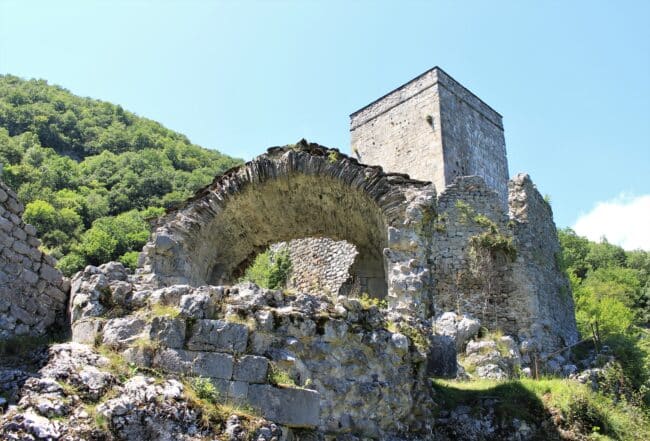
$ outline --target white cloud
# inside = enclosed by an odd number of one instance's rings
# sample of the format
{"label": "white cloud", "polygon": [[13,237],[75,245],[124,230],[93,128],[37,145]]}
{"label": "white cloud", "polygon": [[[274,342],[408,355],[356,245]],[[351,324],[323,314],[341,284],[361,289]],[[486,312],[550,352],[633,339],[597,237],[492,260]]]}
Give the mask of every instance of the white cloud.
{"label": "white cloud", "polygon": [[610,201],[600,202],[588,213],[580,216],[573,227],[577,234],[584,236],[594,241],[600,241],[601,237],[605,236],[609,242],[622,246],[626,250],[639,249],[650,250],[650,195],[632,196],[622,195]]}

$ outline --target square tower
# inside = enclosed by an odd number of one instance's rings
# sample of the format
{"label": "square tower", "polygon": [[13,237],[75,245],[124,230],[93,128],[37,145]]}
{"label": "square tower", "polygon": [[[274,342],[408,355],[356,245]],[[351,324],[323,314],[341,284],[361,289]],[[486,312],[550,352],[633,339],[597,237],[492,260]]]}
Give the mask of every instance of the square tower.
{"label": "square tower", "polygon": [[506,207],[508,172],[502,116],[437,66],[417,77],[350,115],[352,152],[362,163],[379,165],[389,172],[406,173],[415,179],[432,181],[440,194],[458,176],[477,175],[483,177],[489,187],[494,188]]}

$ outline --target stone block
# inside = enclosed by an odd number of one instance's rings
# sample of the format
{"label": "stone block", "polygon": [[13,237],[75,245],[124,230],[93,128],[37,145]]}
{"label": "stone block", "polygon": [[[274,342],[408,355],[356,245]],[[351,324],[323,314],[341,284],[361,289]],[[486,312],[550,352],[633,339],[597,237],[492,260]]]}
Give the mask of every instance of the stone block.
{"label": "stone block", "polygon": [[18,240],[14,242],[12,247],[14,251],[20,254],[27,255],[29,254],[30,248],[27,244],[21,241]]}
{"label": "stone block", "polygon": [[41,245],[41,241],[36,237],[33,236],[29,237],[27,241],[30,246],[37,248]]}
{"label": "stone block", "polygon": [[269,362],[265,357],[251,355],[247,355],[240,358],[236,364],[234,369],[233,380],[244,381],[250,383],[266,383],[268,374]]}
{"label": "stone block", "polygon": [[156,353],[153,361],[155,366],[170,372],[196,375],[200,376],[227,380],[231,380],[233,369],[233,357],[227,354],[208,352],[191,351],[176,349],[164,349]]}
{"label": "stone block", "polygon": [[7,233],[11,232],[14,227],[13,223],[7,219],[3,217],[0,217],[0,229]]}
{"label": "stone block", "polygon": [[151,367],[154,353],[152,349],[147,347],[132,347],[125,350],[122,354],[125,361],[129,362],[141,367]]}
{"label": "stone block", "polygon": [[457,359],[456,344],[454,339],[448,336],[438,335],[434,335],[431,339],[429,352],[427,356],[427,375],[432,377],[453,378],[457,376]]}
{"label": "stone block", "polygon": [[24,206],[20,202],[13,198],[9,198],[6,202],[6,205],[9,210],[18,215],[21,215],[24,209]]}
{"label": "stone block", "polygon": [[30,236],[36,236],[37,232],[35,227],[30,224],[25,224],[24,229],[25,232]]}
{"label": "stone block", "polygon": [[28,325],[32,325],[36,323],[41,319],[37,316],[35,314],[20,307],[13,303],[10,309],[12,315],[23,323]]}
{"label": "stone block", "polygon": [[13,236],[18,240],[23,241],[27,238],[27,234],[25,233],[23,229],[19,228],[15,228],[12,233]]}
{"label": "stone block", "polygon": [[103,331],[103,344],[118,347],[127,345],[142,336],[142,335],[145,330],[146,322],[142,319],[131,316],[127,317],[111,319],[106,322]]}
{"label": "stone block", "polygon": [[22,279],[30,285],[36,285],[39,279],[37,274],[25,268],[24,268],[22,272]]}
{"label": "stone block", "polygon": [[315,391],[305,389],[291,388],[279,388],[268,385],[264,385],[250,384],[248,390],[248,401],[251,406],[258,409],[264,417],[279,424],[294,428],[314,428],[319,424],[320,416],[320,394]]}
{"label": "stone block", "polygon": [[247,382],[241,381],[230,381],[228,391],[228,397],[235,400],[240,401],[246,400],[248,395],[249,385]]}
{"label": "stone block", "polygon": [[158,341],[161,346],[169,348],[182,348],[184,344],[185,338],[186,323],[183,319],[162,316],[164,317],[156,317],[152,320],[149,337],[153,341]]}
{"label": "stone block", "polygon": [[246,350],[248,338],[248,328],[244,325],[237,323],[233,323],[222,320],[205,320],[197,320],[193,327],[191,335],[187,343],[187,348],[191,350],[210,351],[217,351],[233,353],[242,353]]}
{"label": "stone block", "polygon": [[49,285],[45,292],[49,297],[62,304],[66,301],[68,295],[55,286],[51,285]]}
{"label": "stone block", "polygon": [[57,283],[61,281],[62,275],[58,270],[47,264],[41,265],[40,272],[41,276],[46,280],[52,283]]}

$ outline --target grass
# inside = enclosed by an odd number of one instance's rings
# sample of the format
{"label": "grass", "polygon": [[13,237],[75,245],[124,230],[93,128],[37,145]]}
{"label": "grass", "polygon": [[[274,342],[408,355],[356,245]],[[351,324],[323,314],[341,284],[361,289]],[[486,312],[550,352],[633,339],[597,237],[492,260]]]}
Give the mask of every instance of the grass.
{"label": "grass", "polygon": [[237,402],[231,402],[226,398],[222,397],[210,380],[202,377],[183,378],[184,392],[184,397],[191,407],[198,409],[201,413],[201,423],[206,428],[217,428],[224,425],[228,417],[234,414],[239,416],[243,425],[249,433],[253,433],[256,428],[255,422],[260,418],[251,407]]}
{"label": "grass", "polygon": [[141,337],[131,342],[129,346],[133,348],[143,349],[147,349],[153,351],[157,351],[160,347],[160,341],[154,341],[149,338],[145,337]]}
{"label": "grass", "polygon": [[232,323],[240,324],[246,326],[250,331],[254,331],[256,327],[256,323],[254,317],[243,317],[238,314],[229,314],[224,317],[225,321]]}
{"label": "grass", "polygon": [[119,352],[106,346],[100,346],[96,348],[99,353],[108,360],[107,366],[104,366],[104,370],[108,371],[117,377],[120,382],[124,382],[138,373],[138,367],[131,363],[128,363]]}
{"label": "grass", "polygon": [[297,385],[293,378],[284,370],[278,367],[275,363],[271,363],[270,366],[268,376],[268,382],[273,385],[278,386],[293,387],[297,387]]}
{"label": "grass", "polygon": [[560,379],[545,379],[539,380],[525,379],[504,381],[488,380],[479,380],[464,382],[435,379],[431,381],[437,403],[444,409],[452,409],[461,405],[466,405],[478,412],[487,398],[493,400],[497,417],[508,419],[516,418],[539,424],[544,419],[559,412],[565,420],[566,428],[571,428],[594,440],[650,440],[650,417],[641,408],[633,406],[623,401],[616,402],[610,397],[592,391],[585,385],[570,380]]}
{"label": "grass", "polygon": [[105,416],[97,412],[97,404],[84,404],[84,409],[89,416],[93,421],[95,426],[101,431],[107,433],[109,432],[109,426],[108,421]]}
{"label": "grass", "polygon": [[149,309],[153,317],[161,317],[165,316],[175,318],[180,314],[179,308],[172,306],[165,305],[158,303],[154,303],[156,304],[151,305]]}

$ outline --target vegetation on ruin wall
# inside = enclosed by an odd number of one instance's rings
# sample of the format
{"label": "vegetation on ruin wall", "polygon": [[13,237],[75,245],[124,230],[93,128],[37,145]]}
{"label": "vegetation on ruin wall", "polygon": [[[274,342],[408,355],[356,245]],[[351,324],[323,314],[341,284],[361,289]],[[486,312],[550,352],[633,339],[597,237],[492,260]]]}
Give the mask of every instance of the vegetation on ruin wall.
{"label": "vegetation on ruin wall", "polygon": [[215,175],[237,164],[239,160],[193,145],[185,136],[167,129],[158,123],[138,116],[110,103],[75,96],[66,90],[41,80],[26,81],[10,75],[0,75],[0,162],[3,168],[2,179],[15,190],[26,207],[25,220],[37,228],[45,249],[59,259],[59,267],[68,275],[88,264],[96,264],[118,259],[132,267],[149,233],[148,218],[161,214],[161,208],[175,205],[212,181]]}
{"label": "vegetation on ruin wall", "polygon": [[558,232],[563,254],[557,261],[567,273],[571,282],[576,308],[576,319],[582,336],[590,336],[596,326],[604,343],[611,348],[620,362],[622,369],[620,381],[629,382],[632,388],[641,395],[646,404],[650,404],[650,253],[642,250],[627,251],[604,240],[598,243],[579,236],[572,229],[565,229]]}

